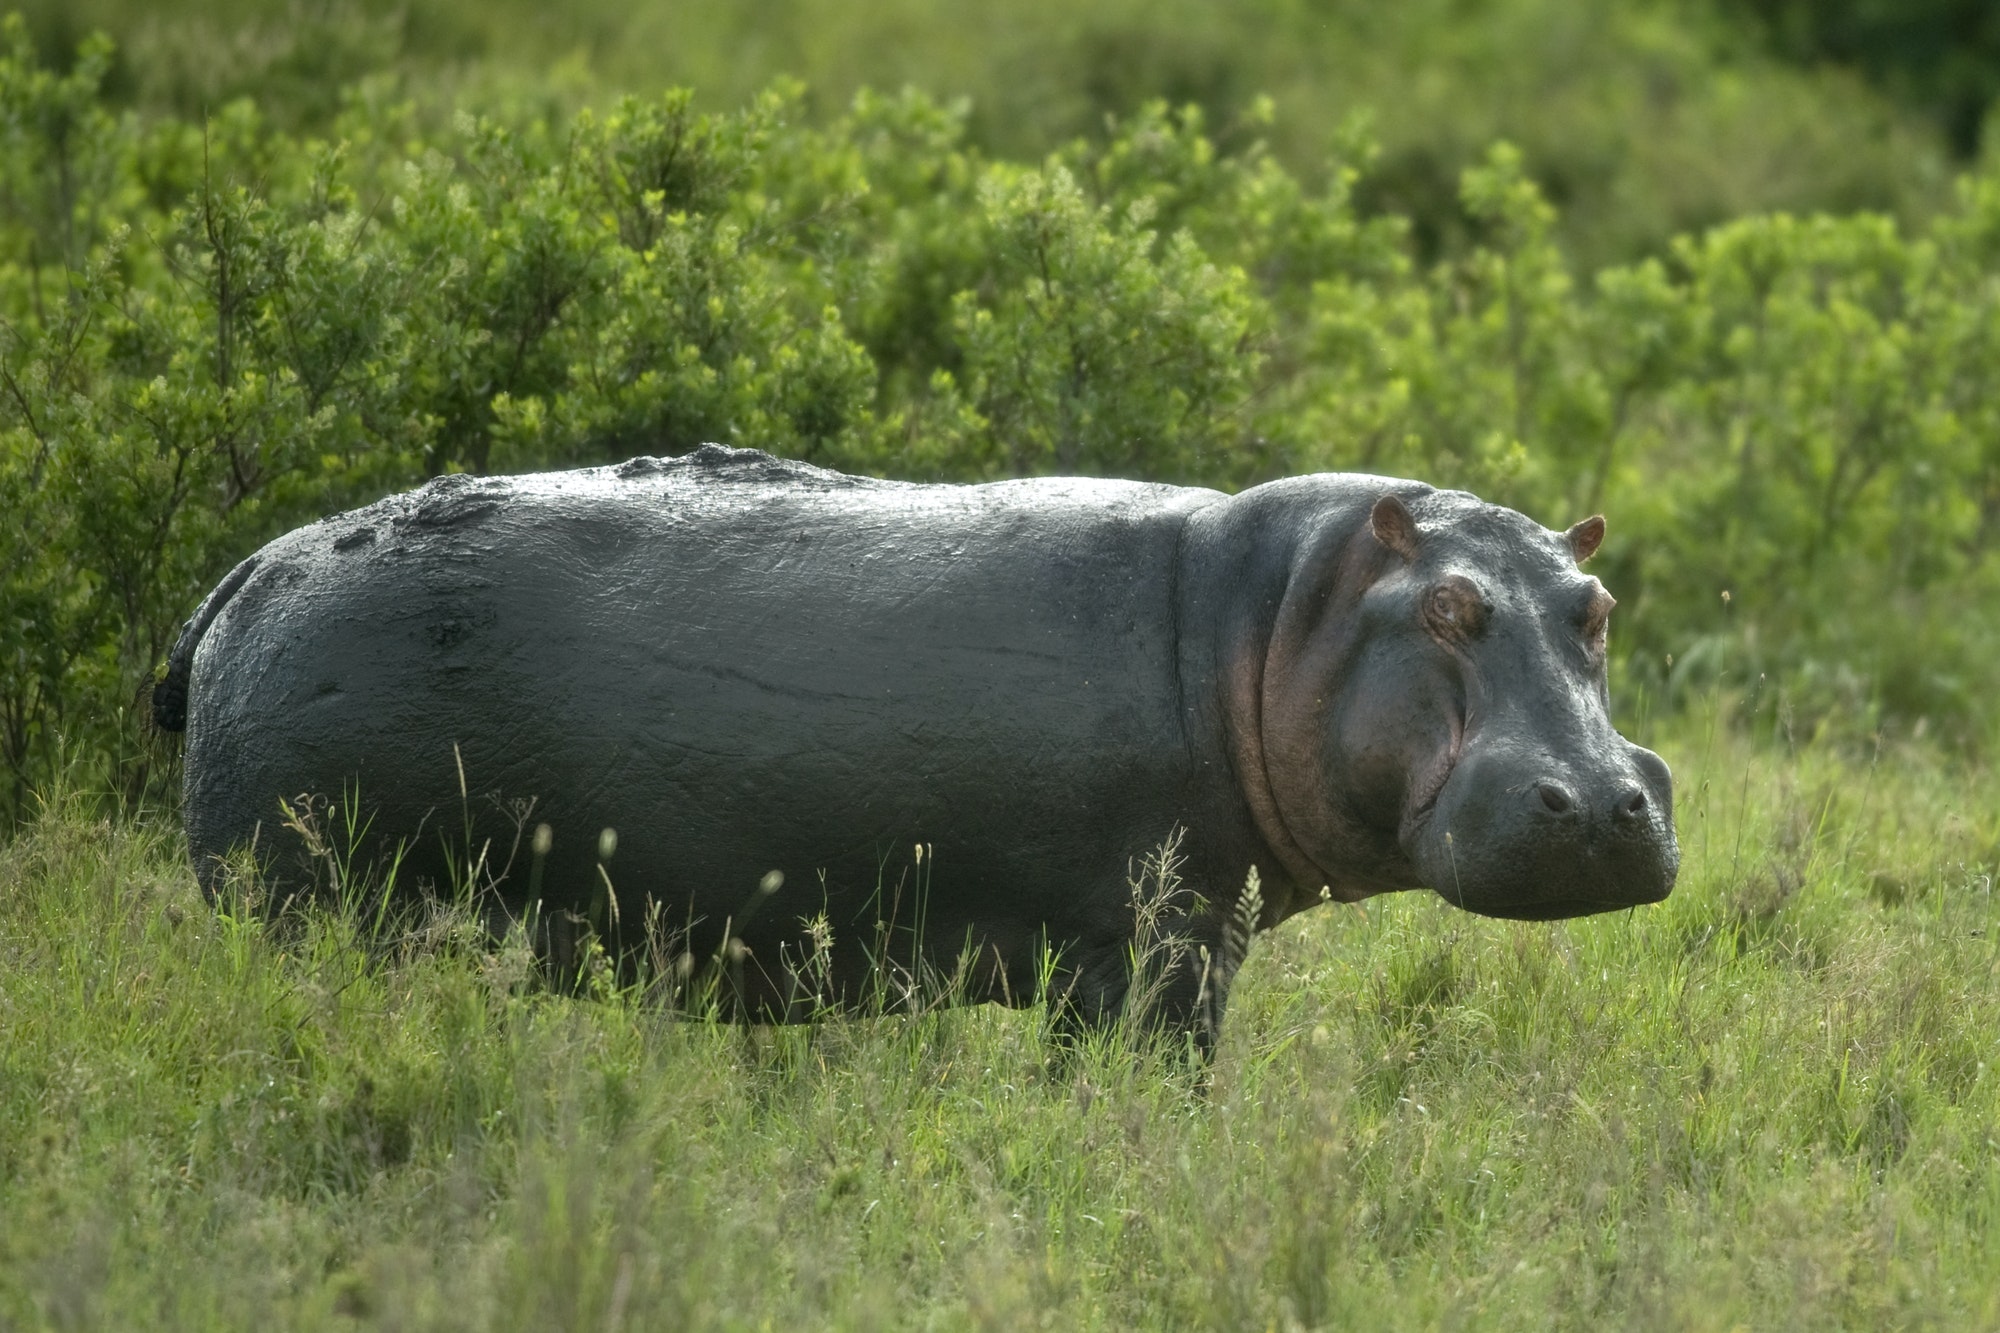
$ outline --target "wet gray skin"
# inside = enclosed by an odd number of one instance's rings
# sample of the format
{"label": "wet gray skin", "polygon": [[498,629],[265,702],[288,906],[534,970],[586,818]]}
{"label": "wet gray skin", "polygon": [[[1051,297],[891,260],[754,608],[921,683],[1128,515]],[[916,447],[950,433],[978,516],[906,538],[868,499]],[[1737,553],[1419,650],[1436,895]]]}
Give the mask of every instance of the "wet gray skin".
{"label": "wet gray skin", "polygon": [[[870,995],[882,969],[960,971],[960,998],[1024,1003],[1042,989],[1045,946],[1059,959],[1050,994],[1080,1023],[1116,1016],[1131,984],[1133,865],[1179,831],[1184,895],[1163,924],[1190,944],[1161,986],[1153,1022],[1210,1041],[1245,941],[1230,934],[1249,869],[1258,868],[1262,927],[1319,903],[1426,885],[1473,912],[1534,919],[1654,902],[1671,890],[1677,861],[1666,766],[1611,729],[1602,655],[1609,596],[1579,566],[1603,535],[1601,519],[1558,534],[1471,496],[1378,477],[1331,474],[1285,479],[1240,494],[1079,478],[931,487],[856,478],[711,445],[684,458],[516,478],[452,478],[289,533],[234,570],[190,620],[154,699],[160,725],[187,731],[185,819],[197,874],[215,892],[229,853],[249,847],[280,898],[324,882],[324,867],[279,816],[279,800],[353,801],[356,869],[395,865],[401,891],[441,887],[475,861],[491,911],[603,917],[607,881],[621,922],[665,925],[695,958],[740,949],[739,1012],[781,1020]],[[823,912],[834,937],[828,968],[805,994],[806,923]],[[530,853],[534,825],[549,826],[547,855]],[[755,887],[774,869],[784,885],[766,898]]]}

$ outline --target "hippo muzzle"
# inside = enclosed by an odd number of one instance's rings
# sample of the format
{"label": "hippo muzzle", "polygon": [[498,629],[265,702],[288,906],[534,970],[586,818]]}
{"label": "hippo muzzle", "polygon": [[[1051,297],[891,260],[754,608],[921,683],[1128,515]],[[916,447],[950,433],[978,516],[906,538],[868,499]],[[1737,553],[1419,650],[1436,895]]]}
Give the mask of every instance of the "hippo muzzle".
{"label": "hippo muzzle", "polygon": [[1408,852],[1429,885],[1454,905],[1488,916],[1534,920],[1573,917],[1655,902],[1667,897],[1676,880],[1679,856],[1673,822],[1671,770],[1657,754],[1613,736],[1596,763],[1561,762],[1538,750],[1501,743],[1469,746],[1428,812],[1414,822]]}

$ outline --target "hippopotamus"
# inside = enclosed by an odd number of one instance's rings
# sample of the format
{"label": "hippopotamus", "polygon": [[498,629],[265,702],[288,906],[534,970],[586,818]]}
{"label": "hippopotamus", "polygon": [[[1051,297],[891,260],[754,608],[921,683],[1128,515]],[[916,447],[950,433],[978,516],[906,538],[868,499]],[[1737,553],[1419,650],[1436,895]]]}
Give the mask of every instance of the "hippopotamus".
{"label": "hippopotamus", "polygon": [[[317,797],[349,844],[333,860],[408,894],[476,890],[510,920],[536,911],[675,931],[680,959],[732,958],[736,1013],[779,1019],[864,995],[883,969],[953,978],[955,998],[1023,1003],[1040,995],[1082,1028],[1114,1019],[1134,993],[1138,930],[1149,921],[1177,944],[1151,991],[1155,1028],[1210,1042],[1245,936],[1316,905],[1423,887],[1475,914],[1526,919],[1567,918],[1661,900],[1679,865],[1668,765],[1612,727],[1605,670],[1610,594],[1582,568],[1605,535],[1601,516],[1559,532],[1466,493],[1367,474],[1296,475],[1238,492],[1078,477],[921,485],[851,476],[749,450],[708,446],[682,457],[509,478],[456,475],[290,532],[236,566],[188,621],[153,698],[158,725],[186,732],[184,819],[194,869],[212,893],[246,848],[271,886],[301,889],[329,857],[296,816]],[[1149,914],[1132,890],[1148,863],[1173,902]]]}

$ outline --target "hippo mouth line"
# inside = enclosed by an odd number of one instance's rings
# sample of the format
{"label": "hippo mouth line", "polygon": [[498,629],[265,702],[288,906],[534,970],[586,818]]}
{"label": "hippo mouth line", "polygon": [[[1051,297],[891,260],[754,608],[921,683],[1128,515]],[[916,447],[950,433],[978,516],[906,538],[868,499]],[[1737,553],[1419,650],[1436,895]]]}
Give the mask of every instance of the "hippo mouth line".
{"label": "hippo mouth line", "polygon": [[1428,828],[1444,790],[1456,770],[1464,748],[1464,725],[1462,721],[1454,725],[1452,742],[1432,774],[1427,775],[1422,793],[1408,809],[1399,832],[1399,840],[1406,849],[1414,848]]}
{"label": "hippo mouth line", "polygon": [[1468,903],[1450,894],[1441,895],[1455,906],[1486,916],[1505,919],[1541,921],[1573,918],[1645,906],[1664,900],[1672,888],[1670,883],[1666,888],[1645,891],[1642,896],[1629,893],[1576,894],[1514,903]]}
{"label": "hippo mouth line", "polygon": [[1543,921],[1568,919],[1639,907],[1660,899],[1625,900],[1569,898],[1517,905],[1487,907],[1468,907],[1464,904],[1457,904],[1479,914],[1497,918],[1527,921]]}

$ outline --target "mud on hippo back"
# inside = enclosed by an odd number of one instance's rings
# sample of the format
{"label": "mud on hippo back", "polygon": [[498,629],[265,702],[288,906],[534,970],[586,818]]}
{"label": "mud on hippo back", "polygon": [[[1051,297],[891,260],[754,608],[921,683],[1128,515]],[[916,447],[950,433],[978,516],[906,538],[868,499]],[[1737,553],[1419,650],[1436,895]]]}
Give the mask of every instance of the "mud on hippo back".
{"label": "mud on hippo back", "polygon": [[1372,476],[1322,473],[1238,493],[1083,478],[924,486],[851,477],[749,451],[709,446],[682,458],[513,478],[452,477],[289,533],[233,570],[188,622],[154,698],[160,725],[187,731],[185,815],[195,869],[213,890],[224,856],[250,847],[279,893],[312,883],[314,857],[279,817],[281,799],[349,797],[364,833],[357,864],[395,865],[399,887],[444,886],[477,861],[497,909],[585,912],[610,890],[620,920],[670,926],[693,957],[736,956],[742,1013],[778,1019],[865,995],[884,967],[955,972],[961,997],[1021,1003],[1047,993],[1078,1023],[1106,1022],[1124,1008],[1132,982],[1133,866],[1178,832],[1184,893],[1164,924],[1184,947],[1150,994],[1149,1021],[1209,1041],[1242,950],[1240,898],[1252,866],[1261,880],[1255,925],[1265,928],[1313,904],[1426,885],[1469,911],[1537,919],[1655,902],[1672,888],[1677,864],[1667,766],[1613,731],[1604,679],[1609,594],[1579,567],[1604,536],[1601,518],[1558,533],[1466,494]]}

